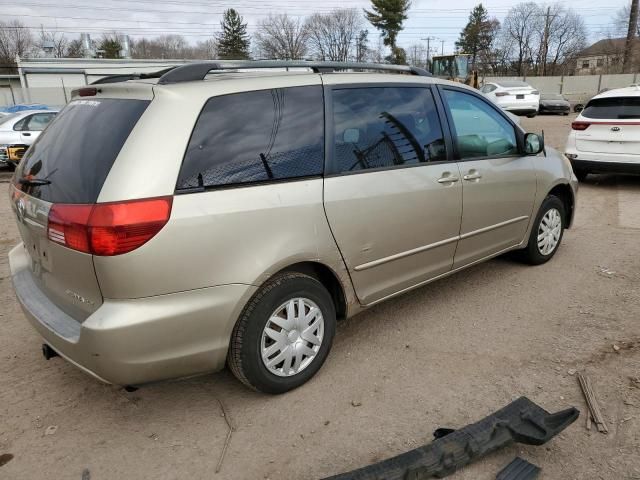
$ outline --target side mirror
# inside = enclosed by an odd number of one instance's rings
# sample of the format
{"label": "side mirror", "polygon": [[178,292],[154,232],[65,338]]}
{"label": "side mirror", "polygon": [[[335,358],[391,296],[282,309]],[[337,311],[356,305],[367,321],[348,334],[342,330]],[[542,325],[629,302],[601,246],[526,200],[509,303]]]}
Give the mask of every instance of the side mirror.
{"label": "side mirror", "polygon": [[530,155],[536,155],[540,153],[544,150],[544,140],[542,136],[534,133],[527,133],[525,136],[525,154]]}
{"label": "side mirror", "polygon": [[343,134],[343,142],[346,143],[354,143],[354,144],[359,142],[360,133],[359,130],[354,128],[349,128],[351,129],[346,129]]}

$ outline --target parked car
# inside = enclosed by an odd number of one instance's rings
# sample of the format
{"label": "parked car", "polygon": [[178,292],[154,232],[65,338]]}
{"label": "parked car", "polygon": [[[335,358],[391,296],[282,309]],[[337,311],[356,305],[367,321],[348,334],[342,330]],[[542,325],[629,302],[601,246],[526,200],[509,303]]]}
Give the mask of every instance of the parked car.
{"label": "parked car", "polygon": [[[249,387],[269,393],[281,393],[305,383],[320,369],[331,347],[338,321],[397,295],[514,249],[530,264],[542,264],[553,257],[573,217],[577,183],[566,158],[544,144],[541,136],[523,131],[509,115],[470,87],[426,76],[411,67],[377,66],[373,69],[407,74],[344,72],[345,68],[362,68],[359,64],[301,63],[315,72],[220,72],[245,63],[194,63],[176,67],[158,78],[81,88],[27,153],[16,172],[11,189],[12,206],[23,242],[9,253],[13,285],[27,318],[44,339],[46,357],[57,353],[101,380],[125,386],[221,370],[227,362],[234,374]],[[296,67],[296,62],[257,62],[246,66]]]}
{"label": "parked car", "polygon": [[539,109],[539,113],[553,113],[565,115],[568,115],[571,109],[570,103],[564,98],[562,94],[554,94],[544,93],[540,95]]}
{"label": "parked car", "polygon": [[16,164],[11,161],[8,151],[8,146],[12,145],[16,145],[30,146],[58,112],[54,110],[24,110],[0,118],[0,167],[7,166],[13,166]]}
{"label": "parked car", "polygon": [[488,98],[503,109],[518,115],[525,115],[529,117],[533,117],[538,113],[540,97],[539,92],[527,83],[522,81],[512,80],[499,80],[501,81],[489,82],[484,84],[480,91]]}
{"label": "parked car", "polygon": [[577,178],[583,181],[589,173],[640,173],[640,87],[628,87],[608,91],[592,98],[585,106],[573,123],[568,138],[565,151],[566,155],[570,160]]}

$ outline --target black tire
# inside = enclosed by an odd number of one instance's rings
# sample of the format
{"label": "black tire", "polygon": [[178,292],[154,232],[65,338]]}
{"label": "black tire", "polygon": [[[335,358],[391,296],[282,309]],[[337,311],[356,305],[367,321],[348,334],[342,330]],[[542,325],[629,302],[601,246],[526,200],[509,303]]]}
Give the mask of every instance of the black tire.
{"label": "black tire", "polygon": [[[249,388],[271,394],[280,394],[299,387],[313,377],[322,366],[330,350],[336,329],[336,315],[334,303],[327,289],[315,278],[299,272],[283,272],[270,279],[255,293],[242,312],[233,330],[228,355],[228,364],[233,374]],[[270,317],[275,310],[289,299],[302,297],[310,300],[316,304],[322,313],[324,321],[324,335],[319,349],[312,361],[298,373],[287,377],[277,375],[269,371],[263,362],[261,354],[262,333]]]}
{"label": "black tire", "polygon": [[526,114],[527,118],[532,118],[537,117],[535,116],[539,113],[537,112],[533,112],[535,113]]}
{"label": "black tire", "polygon": [[568,112],[565,112],[561,115],[566,116],[570,115],[569,114]]}
{"label": "black tire", "polygon": [[[564,204],[559,198],[553,195],[549,195],[544,200],[535,219],[526,248],[519,252],[521,259],[525,262],[532,265],[539,265],[547,262],[554,256],[561,244],[566,223],[566,213]],[[545,214],[552,209],[556,209],[559,212],[561,225],[559,238],[555,247],[550,253],[542,254],[538,246],[538,242],[537,238],[539,233],[540,225]]]}
{"label": "black tire", "polygon": [[586,178],[589,174],[589,172],[585,170],[576,169],[575,168],[574,173],[577,179],[581,182],[585,181]]}

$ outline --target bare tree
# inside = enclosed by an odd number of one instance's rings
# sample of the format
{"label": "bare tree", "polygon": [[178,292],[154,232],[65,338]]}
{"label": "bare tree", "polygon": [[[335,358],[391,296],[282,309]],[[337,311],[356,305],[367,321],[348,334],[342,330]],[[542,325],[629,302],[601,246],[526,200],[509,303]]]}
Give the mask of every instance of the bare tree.
{"label": "bare tree", "polygon": [[309,17],[306,23],[306,28],[308,33],[309,45],[315,57],[320,60],[345,61],[352,57],[352,50],[355,44],[359,32],[363,27],[363,21],[357,9],[339,9],[327,14],[315,13]]}
{"label": "bare tree", "polygon": [[0,21],[0,72],[15,72],[17,68],[16,59],[17,56],[23,57],[32,51],[34,44],[34,40],[29,30],[18,20],[14,20],[7,22]]}
{"label": "bare tree", "polygon": [[[628,32],[628,28],[629,24],[631,4],[621,7],[615,14],[613,21],[613,28],[609,31],[605,32],[605,36],[613,38],[614,37],[625,37]],[[636,29],[636,36],[640,36],[640,22]]]}
{"label": "bare tree", "polygon": [[70,58],[81,58],[85,56],[85,49],[81,39],[74,39],[69,42],[65,53],[65,57]]}
{"label": "bare tree", "polygon": [[41,28],[37,46],[42,50],[50,54],[55,58],[62,58],[66,55],[69,42],[63,33],[52,31],[46,31],[42,25]]}
{"label": "bare tree", "polygon": [[209,39],[202,41],[197,42],[197,43],[193,50],[193,59],[215,59],[217,56],[217,41],[213,38],[209,38]]}
{"label": "bare tree", "polygon": [[502,25],[502,34],[506,37],[502,43],[513,43],[515,61],[518,75],[522,75],[526,73],[527,65],[533,63],[534,52],[538,52],[539,38],[539,34],[542,30],[541,20],[543,15],[541,8],[535,3],[531,2],[527,3],[521,3],[510,9]]}
{"label": "bare tree", "polygon": [[291,18],[286,14],[270,15],[259,23],[258,30],[254,37],[254,43],[258,57],[262,58],[292,60],[301,59],[306,56],[308,49],[307,38],[308,40],[306,25],[299,20]]}
{"label": "bare tree", "polygon": [[369,53],[368,38],[368,30],[364,29],[358,33],[358,36],[356,42],[356,51],[355,60],[358,62],[364,62],[367,58]]}
{"label": "bare tree", "polygon": [[574,59],[579,52],[585,48],[587,40],[587,31],[582,17],[573,10],[565,8],[562,4],[554,4],[548,8],[544,18],[546,29],[546,41],[544,35],[540,50],[541,54],[539,59],[541,75],[556,74],[559,66]]}
{"label": "bare tree", "polygon": [[425,68],[427,65],[427,50],[425,46],[420,44],[414,44],[406,49],[407,55],[407,63],[412,66],[415,66]]}

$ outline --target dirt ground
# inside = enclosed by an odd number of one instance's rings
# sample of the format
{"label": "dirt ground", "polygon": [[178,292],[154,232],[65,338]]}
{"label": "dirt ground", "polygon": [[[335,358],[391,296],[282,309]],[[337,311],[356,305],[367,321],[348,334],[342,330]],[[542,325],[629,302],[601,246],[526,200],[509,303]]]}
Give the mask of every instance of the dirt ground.
{"label": "dirt ground", "polygon": [[[593,176],[581,186],[575,227],[565,233],[562,247],[550,264],[530,268],[506,258],[495,259],[380,305],[340,325],[332,353],[321,372],[306,386],[282,396],[268,396],[248,391],[227,371],[203,377],[148,386],[132,393],[96,381],[59,358],[46,362],[40,352],[40,339],[23,317],[12,292],[6,254],[19,238],[7,202],[7,183],[0,183],[0,454],[14,455],[0,470],[0,479],[316,479],[357,468],[427,443],[436,427],[460,427],[482,418],[523,394],[552,412],[573,405],[584,412],[586,407],[573,370],[585,371],[591,378],[610,430],[608,435],[586,430],[584,416],[544,447],[508,447],[464,469],[450,478],[461,480],[489,480],[517,454],[542,467],[541,479],[640,479],[640,177]],[[545,130],[548,144],[562,148],[571,118],[542,116],[521,121],[531,131]],[[235,427],[220,473],[214,473],[228,432],[219,400]]]}

